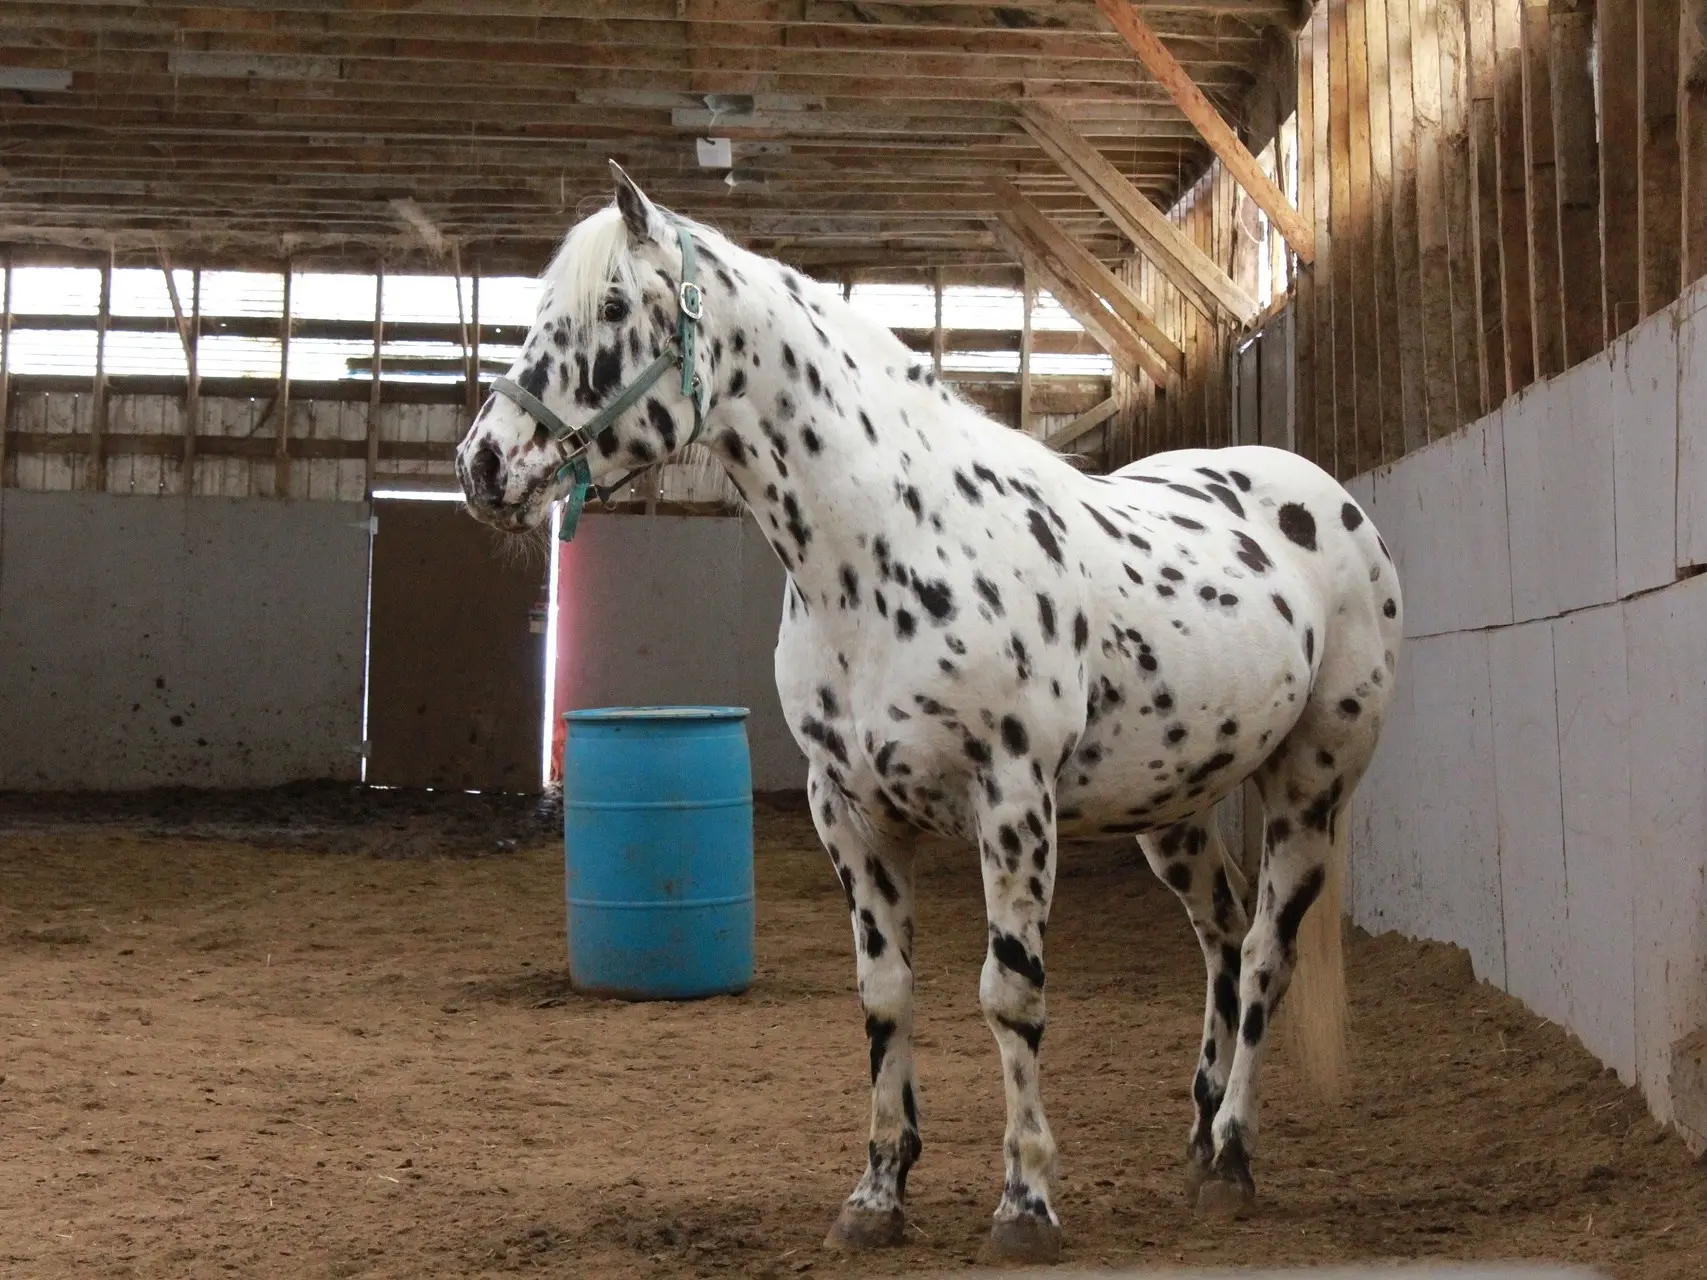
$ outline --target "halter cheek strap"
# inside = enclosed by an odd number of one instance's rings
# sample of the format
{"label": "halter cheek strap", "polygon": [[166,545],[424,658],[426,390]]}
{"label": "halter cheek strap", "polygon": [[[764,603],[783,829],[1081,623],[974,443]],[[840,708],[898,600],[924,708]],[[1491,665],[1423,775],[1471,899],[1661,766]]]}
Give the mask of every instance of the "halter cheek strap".
{"label": "halter cheek strap", "polygon": [[634,469],[610,486],[592,486],[586,456],[599,436],[611,428],[619,416],[639,402],[673,365],[681,368],[681,392],[693,404],[694,428],[683,444],[690,443],[702,433],[709,391],[696,369],[696,336],[703,313],[703,293],[697,281],[697,249],[686,225],[676,224],[683,262],[682,278],[677,291],[677,331],[667,346],[640,374],[580,428],[570,427],[543,401],[507,377],[495,378],[492,391],[509,399],[552,435],[564,456],[555,480],[571,479],[558,535],[563,542],[572,539],[589,491],[606,501],[646,468]]}

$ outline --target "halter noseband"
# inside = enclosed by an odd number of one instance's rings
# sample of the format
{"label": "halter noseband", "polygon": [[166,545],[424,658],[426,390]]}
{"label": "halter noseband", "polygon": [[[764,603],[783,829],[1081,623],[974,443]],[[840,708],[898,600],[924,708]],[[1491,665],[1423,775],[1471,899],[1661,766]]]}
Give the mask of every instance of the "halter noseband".
{"label": "halter noseband", "polygon": [[580,428],[571,428],[540,399],[505,376],[494,379],[492,390],[510,400],[550,433],[564,455],[554,480],[572,477],[573,483],[566,500],[559,531],[561,541],[571,541],[590,489],[604,502],[646,468],[635,469],[610,486],[592,486],[586,456],[598,437],[608,430],[620,415],[636,404],[673,365],[681,368],[681,390],[693,405],[694,425],[684,445],[696,439],[703,429],[707,387],[696,369],[696,333],[703,314],[703,291],[696,281],[697,249],[686,225],[675,225],[683,257],[682,278],[677,290],[678,313],[676,335],[642,373]]}

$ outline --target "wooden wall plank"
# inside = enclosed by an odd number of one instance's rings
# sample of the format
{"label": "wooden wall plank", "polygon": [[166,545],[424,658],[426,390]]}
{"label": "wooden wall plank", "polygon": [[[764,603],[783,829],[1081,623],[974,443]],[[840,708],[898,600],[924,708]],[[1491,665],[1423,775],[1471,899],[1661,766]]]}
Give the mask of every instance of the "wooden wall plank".
{"label": "wooden wall plank", "polygon": [[1522,15],[1525,138],[1527,171],[1527,212],[1529,240],[1532,341],[1536,378],[1547,378],[1561,372],[1565,366],[1560,284],[1562,268],[1559,250],[1552,118],[1550,21],[1546,0],[1524,0]]}
{"label": "wooden wall plank", "polygon": [[1638,77],[1639,24],[1637,0],[1607,1],[1596,9],[1599,104],[1601,207],[1606,212],[1600,227],[1603,270],[1603,311],[1607,343],[1630,329],[1640,319],[1639,195],[1642,116]]}
{"label": "wooden wall plank", "polygon": [[1393,208],[1393,247],[1396,285],[1401,319],[1397,333],[1402,407],[1400,430],[1403,453],[1424,446],[1429,438],[1426,394],[1424,384],[1425,342],[1419,316],[1422,289],[1418,219],[1417,146],[1414,114],[1412,28],[1409,0],[1387,0],[1390,131],[1394,173]]}
{"label": "wooden wall plank", "polygon": [[1505,399],[1507,378],[1501,282],[1499,180],[1497,149],[1497,81],[1493,0],[1466,0],[1466,41],[1469,91],[1469,128],[1473,246],[1473,275],[1477,288],[1477,321],[1481,347],[1481,403],[1486,411]]}
{"label": "wooden wall plank", "polygon": [[[1368,261],[1374,284],[1379,369],[1378,456],[1381,461],[1393,461],[1404,453],[1403,432],[1404,410],[1399,342],[1400,320],[1394,230],[1393,140],[1388,12],[1390,0],[1364,0],[1368,56],[1368,96],[1370,125],[1372,240]],[[1407,8],[1407,0],[1391,0]]]}
{"label": "wooden wall plank", "polygon": [[1424,379],[1430,440],[1452,433],[1460,423],[1453,353],[1453,336],[1447,200],[1443,187],[1441,78],[1438,27],[1440,11],[1434,0],[1411,0],[1412,81],[1417,143],[1418,228],[1420,267],[1419,316],[1424,342]]}
{"label": "wooden wall plank", "polygon": [[1602,349],[1604,343],[1603,291],[1599,247],[1599,169],[1592,67],[1593,0],[1551,0],[1552,106],[1555,146],[1565,365],[1575,365]]}
{"label": "wooden wall plank", "polygon": [[1373,232],[1371,113],[1369,95],[1369,39],[1365,0],[1345,0],[1349,156],[1348,261],[1351,288],[1356,400],[1354,436],[1350,438],[1352,452],[1349,466],[1342,465],[1341,474],[1348,476],[1368,471],[1382,462],[1381,437],[1382,418],[1377,295],[1373,259],[1378,251]]}
{"label": "wooden wall plank", "polygon": [[1354,290],[1356,235],[1352,214],[1351,110],[1348,31],[1348,6],[1345,0],[1331,0],[1329,7],[1329,58],[1330,232],[1337,249],[1333,276],[1334,372],[1333,475],[1346,477],[1357,471],[1357,353],[1355,339],[1356,294]]}
{"label": "wooden wall plank", "polygon": [[1330,234],[1331,208],[1333,190],[1331,134],[1332,97],[1330,87],[1331,41],[1328,3],[1317,5],[1312,14],[1312,98],[1314,103],[1313,146],[1315,165],[1314,193],[1318,247],[1315,269],[1315,349],[1317,367],[1310,458],[1329,472],[1335,470],[1335,434],[1338,355],[1334,317],[1335,301],[1335,266],[1338,260]]}
{"label": "wooden wall plank", "polygon": [[1476,235],[1472,210],[1473,189],[1469,134],[1469,92],[1466,29],[1466,0],[1440,0],[1437,35],[1440,52],[1443,189],[1447,211],[1449,277],[1451,284],[1453,359],[1458,417],[1453,429],[1482,413],[1483,354],[1478,315],[1479,284],[1475,272]]}
{"label": "wooden wall plank", "polygon": [[[1315,344],[1316,280],[1321,261],[1320,245],[1327,223],[1316,217],[1315,222],[1318,245],[1316,264],[1300,264],[1294,287],[1293,316],[1295,339],[1295,355],[1292,391],[1295,434],[1291,447],[1305,457],[1314,457],[1314,416],[1318,359]],[[1297,53],[1297,88],[1298,200],[1301,210],[1315,217],[1315,40],[1314,18],[1299,31]]]}
{"label": "wooden wall plank", "polygon": [[1496,153],[1500,284],[1505,380],[1502,398],[1517,393],[1534,381],[1534,349],[1529,276],[1527,169],[1524,120],[1524,85],[1522,28],[1522,0],[1492,0],[1496,88]]}
{"label": "wooden wall plank", "polygon": [[1681,248],[1682,278],[1685,285],[1707,276],[1707,5],[1698,0],[1681,7],[1679,51],[1680,58],[1679,133],[1682,205],[1684,214],[1683,239]]}
{"label": "wooden wall plank", "polygon": [[1682,287],[1682,195],[1678,127],[1680,0],[1638,0],[1638,95],[1641,113],[1638,210],[1639,312],[1645,318],[1675,299]]}

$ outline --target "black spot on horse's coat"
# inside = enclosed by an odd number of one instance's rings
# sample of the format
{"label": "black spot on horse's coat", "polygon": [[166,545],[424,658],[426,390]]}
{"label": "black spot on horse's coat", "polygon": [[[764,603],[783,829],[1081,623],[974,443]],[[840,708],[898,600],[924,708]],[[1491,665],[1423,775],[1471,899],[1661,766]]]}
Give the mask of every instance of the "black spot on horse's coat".
{"label": "black spot on horse's coat", "polygon": [[1239,1007],[1237,988],[1238,979],[1236,967],[1229,969],[1225,967],[1216,975],[1214,982],[1214,1001],[1217,1015],[1225,1026],[1231,1031],[1237,1024]]}
{"label": "black spot on horse's coat", "polygon": [[1227,483],[1227,477],[1218,471],[1208,467],[1202,466],[1195,468],[1196,472],[1210,480],[1223,484]]}
{"label": "black spot on horse's coat", "polygon": [[966,755],[975,765],[987,765],[991,762],[992,756],[988,744],[981,740],[968,735],[963,742],[963,750]]}
{"label": "black spot on horse's coat", "polygon": [[1029,530],[1048,558],[1057,566],[1062,566],[1064,562],[1060,544],[1041,513],[1037,509],[1033,508],[1027,511],[1027,521]]}
{"label": "black spot on horse's coat", "polygon": [[1290,625],[1294,621],[1294,616],[1290,605],[1282,595],[1276,593],[1271,598],[1277,610]]}
{"label": "black spot on horse's coat", "polygon": [[1190,518],[1174,514],[1169,517],[1172,522],[1181,527],[1193,531],[1202,531],[1205,526],[1199,522]]}
{"label": "black spot on horse's coat", "polygon": [[1192,873],[1190,867],[1182,862],[1174,862],[1167,866],[1164,879],[1179,895],[1186,895],[1190,893],[1192,885]]}
{"label": "black spot on horse's coat", "polygon": [[1272,561],[1260,544],[1243,531],[1236,531],[1235,536],[1241,547],[1236,557],[1255,573],[1262,574],[1272,567]]}
{"label": "black spot on horse's coat", "polygon": [[1209,493],[1219,500],[1237,517],[1244,518],[1245,514],[1244,508],[1233,491],[1221,484],[1211,484],[1206,486]]}
{"label": "black spot on horse's coat", "polygon": [[1265,1020],[1264,1006],[1260,1003],[1252,1003],[1246,1011],[1241,1032],[1241,1036],[1245,1044],[1254,1046],[1263,1039]]}
{"label": "black spot on horse's coat", "polygon": [[1006,489],[1000,478],[989,467],[981,464],[974,464],[973,473],[981,482],[988,484],[999,494],[1006,494]]}
{"label": "black spot on horse's coat", "polygon": [[1001,738],[1005,748],[1011,755],[1022,756],[1029,748],[1029,737],[1023,723],[1010,714],[1002,718],[1000,725]]}
{"label": "black spot on horse's coat", "polygon": [[782,348],[782,356],[785,367],[791,377],[799,377],[799,364],[797,356],[789,343],[783,343]]}
{"label": "black spot on horse's coat", "polygon": [[916,519],[922,522],[923,516],[922,498],[917,488],[911,485],[899,486],[899,493],[903,503]]}
{"label": "black spot on horse's coat", "polygon": [[800,727],[802,736],[817,743],[845,767],[849,762],[845,741],[835,729],[814,717],[808,716],[803,718]]}
{"label": "black spot on horse's coat", "polygon": [[864,432],[869,442],[875,443],[878,437],[874,427],[869,417],[863,409],[857,413]]}
{"label": "black spot on horse's coat", "polygon": [[1361,713],[1361,705],[1357,698],[1348,697],[1341,700],[1339,707],[1340,713],[1348,718],[1355,718]]}
{"label": "black spot on horse's coat", "polygon": [[1161,570],[1161,576],[1171,582],[1178,582],[1183,580],[1185,575],[1178,569],[1171,566],[1164,566]]}
{"label": "black spot on horse's coat", "polygon": [[1298,932],[1305,914],[1320,893],[1325,880],[1325,868],[1318,866],[1312,868],[1278,913],[1276,921],[1277,932],[1285,953],[1290,955],[1293,950]]}
{"label": "black spot on horse's coat", "polygon": [[1206,601],[1214,601],[1217,597],[1218,593],[1216,588],[1212,585],[1206,585],[1199,589],[1199,596]]}
{"label": "black spot on horse's coat", "polygon": [[816,455],[822,451],[822,441],[810,425],[803,427],[801,431],[801,443],[809,455]]}
{"label": "black spot on horse's coat", "polygon": [[616,345],[599,349],[594,359],[591,372],[591,391],[595,402],[602,402],[617,386],[621,379],[622,360],[620,350]]}
{"label": "black spot on horse's coat", "polygon": [[894,616],[895,626],[898,637],[903,640],[912,638],[916,631],[916,620],[910,612],[903,608],[896,608]]}
{"label": "black spot on horse's coat", "polygon": [[1130,581],[1137,585],[1144,585],[1144,580],[1141,574],[1130,565],[1123,562],[1123,568]]}
{"label": "black spot on horse's coat", "polygon": [[1088,621],[1082,611],[1076,611],[1073,622],[1073,646],[1075,652],[1083,652],[1088,644]]}
{"label": "black spot on horse's coat", "polygon": [[999,965],[1020,976],[1035,987],[1045,986],[1045,974],[1042,961],[1030,953],[1021,940],[1004,931],[992,929],[989,950]]}
{"label": "black spot on horse's coat", "polygon": [[999,590],[996,585],[981,573],[974,576],[974,588],[976,592],[986,603],[996,616],[1000,616],[1005,612]]}
{"label": "black spot on horse's coat", "polygon": [[1286,503],[1279,509],[1278,522],[1283,534],[1292,542],[1310,551],[1317,551],[1316,522],[1309,510],[1299,503]]}
{"label": "black spot on horse's coat", "polygon": [[865,1022],[866,1031],[870,1047],[871,1080],[876,1083],[886,1057],[889,1043],[896,1029],[896,1024],[892,1021],[867,1014]]}
{"label": "black spot on horse's coat", "polygon": [[1087,504],[1082,504],[1085,509],[1106,534],[1118,540],[1123,536],[1118,528],[1097,510]]}
{"label": "black spot on horse's coat", "polygon": [[1012,1019],[1003,1015],[997,1015],[999,1024],[1022,1039],[1034,1054],[1038,1052],[1045,1029],[1042,1024]]}
{"label": "black spot on horse's coat", "polygon": [[955,484],[963,496],[974,505],[981,505],[983,501],[983,494],[975,482],[957,468],[954,473]]}
{"label": "black spot on horse's coat", "polygon": [[1307,663],[1313,665],[1314,659],[1314,635],[1313,628],[1306,627],[1304,633],[1304,649]]}
{"label": "black spot on horse's coat", "polygon": [[915,579],[913,585],[915,593],[921,604],[935,621],[942,622],[952,617],[955,611],[952,592],[947,583],[939,580],[926,582]]}
{"label": "black spot on horse's coat", "polygon": [[1170,482],[1167,487],[1176,492],[1207,502],[1214,501],[1207,494],[1193,487],[1175,482]]}
{"label": "black spot on horse's coat", "polygon": [[1354,503],[1348,502],[1342,505],[1341,514],[1342,523],[1347,531],[1353,531],[1363,523],[1364,515]]}
{"label": "black spot on horse's coat", "polygon": [[1397,610],[1396,601],[1392,598],[1388,598],[1384,603],[1382,609],[1383,615],[1390,619],[1396,617]]}
{"label": "black spot on horse's coat", "polygon": [[1037,599],[1040,625],[1044,641],[1052,643],[1056,638],[1057,633],[1055,608],[1052,600],[1048,595],[1038,594]]}
{"label": "black spot on horse's coat", "polygon": [[1245,475],[1238,471],[1230,471],[1229,475],[1233,482],[1241,492],[1249,492],[1251,488],[1251,482]]}
{"label": "black spot on horse's coat", "polygon": [[647,399],[646,410],[649,422],[662,438],[666,453],[674,450],[677,438],[675,421],[668,409],[655,399]]}

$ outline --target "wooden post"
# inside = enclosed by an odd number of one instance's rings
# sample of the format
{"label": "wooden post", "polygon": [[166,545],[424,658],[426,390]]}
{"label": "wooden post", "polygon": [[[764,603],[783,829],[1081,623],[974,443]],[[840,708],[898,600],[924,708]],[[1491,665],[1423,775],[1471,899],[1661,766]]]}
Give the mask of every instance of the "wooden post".
{"label": "wooden post", "polygon": [[290,497],[289,417],[290,413],[290,387],[289,356],[292,321],[292,267],[288,258],[284,265],[281,316],[281,357],[276,404],[275,497],[283,499]]}
{"label": "wooden post", "polygon": [[[1316,275],[1325,265],[1319,252],[1315,264],[1299,264],[1295,285],[1294,326],[1296,341],[1292,390],[1294,421],[1298,426],[1291,447],[1306,458],[1314,456],[1314,409],[1318,364],[1315,351]],[[1315,26],[1313,17],[1298,34],[1297,133],[1299,152],[1299,203],[1304,212],[1315,211],[1315,103],[1314,92]],[[1318,234],[1323,229],[1318,219]]]}
{"label": "wooden post", "polygon": [[942,267],[936,267],[933,272],[934,300],[934,324],[931,349],[933,370],[938,379],[942,377],[944,346],[943,315],[943,287],[944,273]]}
{"label": "wooden post", "polygon": [[1564,329],[1560,290],[1563,267],[1559,252],[1552,116],[1550,19],[1546,0],[1524,0],[1522,19],[1525,133],[1528,180],[1528,217],[1533,354],[1536,378],[1548,378],[1564,370]]}
{"label": "wooden post", "polygon": [[110,249],[107,261],[102,269],[100,296],[96,332],[96,362],[94,378],[90,449],[88,460],[88,487],[96,491],[106,491],[105,440],[108,412],[107,377],[105,367],[105,341],[110,318],[112,277],[115,249]]}
{"label": "wooden post", "polygon": [[1032,429],[1032,410],[1031,406],[1032,384],[1031,366],[1033,343],[1032,324],[1036,290],[1035,279],[1031,271],[1022,267],[1022,325],[1020,330],[1018,364],[1019,396],[1017,428],[1023,433],[1030,434]]}
{"label": "wooden post", "polygon": [[384,262],[382,257],[376,264],[370,388],[366,430],[365,494],[371,502],[376,486],[380,439],[380,414],[382,379],[383,306]]}
{"label": "wooden post", "polygon": [[1534,345],[1530,295],[1523,67],[1522,0],[1493,0],[1493,30],[1496,84],[1496,153],[1501,314],[1503,323],[1504,386],[1500,390],[1501,398],[1515,394],[1534,382]]}
{"label": "wooden post", "polygon": [[470,282],[470,330],[468,364],[467,406],[471,425],[481,403],[480,378],[481,340],[480,295],[478,268],[475,264],[471,267]]}
{"label": "wooden post", "polygon": [[1604,343],[1603,292],[1599,247],[1599,199],[1600,179],[1596,133],[1594,87],[1590,66],[1593,14],[1589,0],[1554,0],[1551,11],[1552,95],[1565,360],[1567,368],[1599,352]]}
{"label": "wooden post", "polygon": [[1681,6],[1679,106],[1679,133],[1682,205],[1684,214],[1683,241],[1681,249],[1682,284],[1686,285],[1707,276],[1707,4],[1701,0],[1688,0]]}
{"label": "wooden post", "polygon": [[162,271],[186,361],[184,408],[184,434],[181,473],[182,492],[187,498],[194,490],[196,440],[199,411],[199,374],[198,367],[200,270],[195,270],[192,279],[192,316],[187,318],[182,307],[169,257],[162,244],[159,253]]}
{"label": "wooden post", "polygon": [[1643,318],[1668,305],[1681,289],[1682,200],[1677,110],[1678,105],[1680,0],[1636,0],[1638,16],[1638,97],[1641,110],[1638,207],[1639,309]]}
{"label": "wooden post", "polygon": [[1638,92],[1639,26],[1636,0],[1607,1],[1596,6],[1598,33],[1600,148],[1600,227],[1603,274],[1604,342],[1609,343],[1635,325],[1640,313],[1640,270],[1638,218],[1642,124],[1642,102]]}
{"label": "wooden post", "polygon": [[1499,176],[1497,148],[1498,122],[1494,0],[1468,0],[1466,7],[1468,86],[1469,169],[1472,186],[1470,207],[1477,328],[1481,349],[1479,394],[1484,411],[1498,405],[1507,395],[1506,339],[1501,287]]}
{"label": "wooden post", "polygon": [[3,298],[0,302],[0,487],[4,487],[7,438],[10,422],[10,358],[12,278],[12,254],[9,247],[4,254],[4,271]]}
{"label": "wooden post", "polygon": [[1442,143],[1440,152],[1447,217],[1454,376],[1457,411],[1451,430],[1480,416],[1483,408],[1483,344],[1479,324],[1479,287],[1475,274],[1475,239],[1469,135],[1469,80],[1465,0],[1438,0],[1437,42],[1440,54]]}

